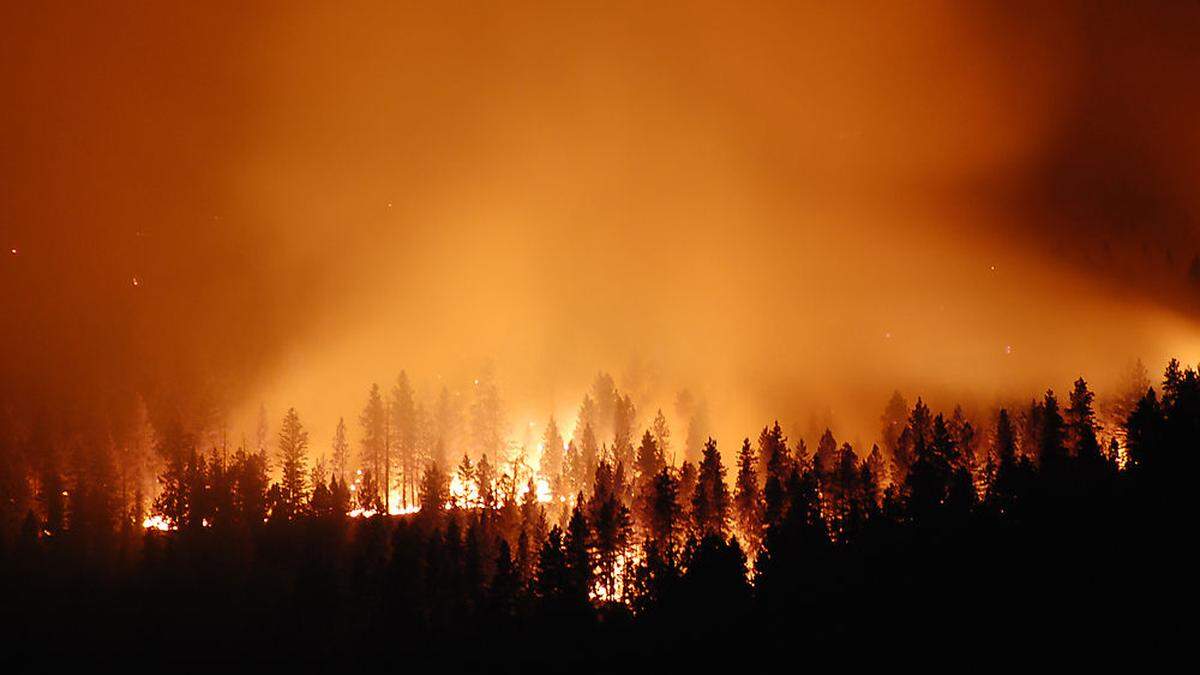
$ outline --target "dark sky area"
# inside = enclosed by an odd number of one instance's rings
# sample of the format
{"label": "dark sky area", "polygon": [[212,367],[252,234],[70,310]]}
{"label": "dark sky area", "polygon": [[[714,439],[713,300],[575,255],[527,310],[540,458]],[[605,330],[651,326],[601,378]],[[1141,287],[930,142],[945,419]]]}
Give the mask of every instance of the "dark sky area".
{"label": "dark sky area", "polygon": [[797,9],[792,3],[462,3],[449,10],[436,3],[5,3],[0,10],[0,294],[3,402],[12,412],[65,409],[81,419],[120,418],[140,392],[157,415],[221,418],[237,431],[264,402],[274,414],[294,404],[322,439],[340,416],[355,417],[369,384],[408,368],[423,390],[468,381],[489,361],[497,366],[513,425],[555,412],[569,421],[588,380],[602,367],[641,392],[643,407],[664,406],[682,386],[704,393],[718,412],[717,432],[747,434],[772,416],[799,421],[829,406],[849,433],[869,434],[893,386],[940,403],[1026,394],[1086,372],[1103,382],[1133,358],[1195,360],[1200,344],[1189,266],[1200,247],[1200,3],[846,3]]}

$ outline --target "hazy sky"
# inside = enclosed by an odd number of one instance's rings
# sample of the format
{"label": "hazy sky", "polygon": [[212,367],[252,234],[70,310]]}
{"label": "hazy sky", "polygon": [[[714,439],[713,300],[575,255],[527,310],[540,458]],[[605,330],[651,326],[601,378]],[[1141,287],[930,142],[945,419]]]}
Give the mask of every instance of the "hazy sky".
{"label": "hazy sky", "polygon": [[0,11],[0,244],[0,305],[8,406],[67,401],[81,409],[120,409],[139,390],[165,411],[212,407],[239,429],[262,402],[275,414],[292,404],[322,440],[340,415],[355,418],[371,381],[390,382],[403,367],[426,389],[466,385],[489,359],[497,368],[512,421],[571,415],[595,371],[634,372],[646,403],[666,406],[684,385],[709,398],[725,448],[773,417],[800,423],[829,406],[848,434],[868,437],[892,387],[948,405],[961,396],[986,401],[1066,384],[1081,372],[1103,381],[1137,355],[1156,367],[1171,354],[1194,362],[1200,343],[1187,267],[1198,250],[1200,203],[1200,6],[1195,3],[867,3],[463,3],[448,11],[441,3],[7,3]]}

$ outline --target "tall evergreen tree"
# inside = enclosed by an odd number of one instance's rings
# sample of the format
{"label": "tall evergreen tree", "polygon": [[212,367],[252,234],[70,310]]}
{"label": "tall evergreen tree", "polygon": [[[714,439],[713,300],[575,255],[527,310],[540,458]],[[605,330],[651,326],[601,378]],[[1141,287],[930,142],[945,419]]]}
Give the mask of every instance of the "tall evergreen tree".
{"label": "tall evergreen tree", "polygon": [[388,421],[382,394],[378,385],[374,383],[370,390],[367,404],[360,416],[360,424],[362,432],[362,439],[360,445],[360,463],[369,469],[374,480],[372,486],[361,485],[358,490],[360,500],[370,498],[361,494],[363,489],[372,489],[377,491],[376,497],[385,498],[379,491],[378,482],[381,477],[385,479],[391,474],[388,468],[390,461]]}
{"label": "tall evergreen tree", "polygon": [[736,528],[742,541],[746,542],[746,549],[752,555],[756,553],[761,542],[763,522],[763,502],[756,470],[757,458],[749,438],[745,438],[738,456],[738,471],[736,476],[733,500],[733,509]]}
{"label": "tall evergreen tree", "polygon": [[692,500],[692,518],[696,533],[699,538],[711,535],[724,539],[728,534],[730,510],[730,498],[725,479],[726,470],[723,465],[715,440],[709,438],[705,445],[698,473],[697,485]]}
{"label": "tall evergreen tree", "polygon": [[332,445],[332,461],[331,468],[335,476],[341,481],[345,481],[351,460],[350,453],[350,447],[345,427],[344,418],[339,417]]}
{"label": "tall evergreen tree", "polygon": [[673,466],[674,460],[671,444],[671,433],[665,416],[659,408],[652,423],[651,431],[659,454],[663,460]]}
{"label": "tall evergreen tree", "polygon": [[1156,455],[1164,450],[1164,444],[1166,440],[1166,426],[1164,413],[1154,388],[1149,388],[1138,402],[1125,423],[1126,446],[1129,466],[1136,473],[1150,472],[1156,475],[1161,462]]}
{"label": "tall evergreen tree", "polygon": [[647,430],[644,434],[637,450],[636,463],[636,471],[639,485],[651,482],[666,465],[661,449],[651,432]]}
{"label": "tall evergreen tree", "polygon": [[564,453],[563,440],[557,424],[552,414],[543,435],[541,445],[540,470],[541,474],[546,477],[556,494],[561,490],[562,486]]}
{"label": "tall evergreen tree", "polygon": [[[564,574],[563,592],[564,598],[568,603],[584,605],[589,601],[592,586],[593,570],[591,551],[589,544],[590,537],[588,524],[582,510],[583,496],[579,494],[571,514],[563,540]],[[543,548],[543,557],[547,553]]]}
{"label": "tall evergreen tree", "polygon": [[1065,422],[1061,414],[1056,396],[1052,390],[1048,390],[1045,395],[1041,407],[1041,416],[1038,443],[1039,463],[1043,471],[1056,478],[1062,478],[1066,470],[1065,463],[1067,459],[1066,436]]}
{"label": "tall evergreen tree", "polygon": [[430,462],[426,467],[419,490],[419,504],[423,513],[439,513],[450,500],[449,483],[448,477],[436,462]]}
{"label": "tall evergreen tree", "polygon": [[837,441],[828,427],[819,440],[816,452],[814,456],[814,469],[818,478],[823,479],[832,474],[837,468],[839,454]]}
{"label": "tall evergreen tree", "polygon": [[279,458],[282,475],[280,486],[282,490],[282,503],[286,511],[283,517],[290,518],[299,513],[307,501],[305,467],[308,442],[308,433],[304,430],[295,408],[289,408],[283,420],[278,436]]}
{"label": "tall evergreen tree", "polygon": [[494,457],[502,456],[505,449],[503,406],[492,369],[488,366],[474,384],[474,396],[471,407],[471,428],[473,449],[480,454],[489,454]]}
{"label": "tall evergreen tree", "polygon": [[1077,461],[1080,469],[1087,478],[1095,479],[1102,470],[1105,461],[1097,434],[1095,414],[1093,404],[1095,396],[1089,389],[1085,380],[1081,376],[1074,383],[1065,417],[1067,436],[1070,451]]}
{"label": "tall evergreen tree", "polygon": [[908,410],[907,402],[901,393],[896,389],[889,400],[881,417],[881,437],[884,448],[891,457],[896,455],[898,441],[907,422]]}
{"label": "tall evergreen tree", "polygon": [[398,469],[399,496],[404,507],[415,501],[420,461],[418,449],[419,433],[416,405],[411,384],[405,371],[401,371],[392,389],[389,411],[390,417],[390,428]]}

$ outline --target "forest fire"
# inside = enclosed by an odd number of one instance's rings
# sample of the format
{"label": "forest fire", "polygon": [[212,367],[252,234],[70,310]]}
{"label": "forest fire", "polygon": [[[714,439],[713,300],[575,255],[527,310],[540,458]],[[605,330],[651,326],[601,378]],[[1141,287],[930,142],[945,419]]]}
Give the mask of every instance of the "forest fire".
{"label": "forest fire", "polygon": [[109,0],[103,3],[0,2],[0,600],[4,672],[62,669],[69,659],[172,671],[353,669],[460,672],[744,672],[834,669],[917,668],[1019,655],[1018,669],[1061,655],[1077,670],[1127,648],[1138,666],[1187,638],[1154,602],[1179,596],[1191,576],[1183,546],[1200,438],[1200,5],[1194,2],[758,2],[152,3]]}
{"label": "forest fire", "polygon": [[178,528],[162,515],[153,515],[144,519],[142,523],[143,528],[148,529],[152,529],[165,532],[174,529]]}

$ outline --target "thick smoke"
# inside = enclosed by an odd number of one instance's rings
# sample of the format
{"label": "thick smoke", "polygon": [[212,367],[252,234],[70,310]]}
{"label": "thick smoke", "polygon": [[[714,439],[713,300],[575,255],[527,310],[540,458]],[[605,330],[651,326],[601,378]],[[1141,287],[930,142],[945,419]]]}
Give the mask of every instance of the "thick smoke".
{"label": "thick smoke", "polygon": [[604,368],[639,394],[646,417],[686,387],[707,399],[723,448],[775,417],[804,430],[829,415],[843,435],[869,442],[890,390],[987,404],[1089,374],[1103,382],[1131,358],[1195,357],[1186,272],[1196,245],[1197,108],[1194,4],[1116,9],[936,5],[915,9],[868,4],[809,9],[694,3],[677,7],[548,8],[540,4],[447,10],[382,3],[303,7],[291,2],[277,8],[11,7],[3,9],[6,152],[0,154],[2,244],[19,252],[4,259],[5,376],[16,401],[120,408],[141,391],[158,416],[182,413],[250,435],[261,402],[275,417],[294,404],[318,439],[328,438],[339,414],[353,421],[371,381],[389,382],[404,367],[426,391],[467,386],[488,362],[496,364],[513,426],[555,413],[569,421],[592,375]]}

